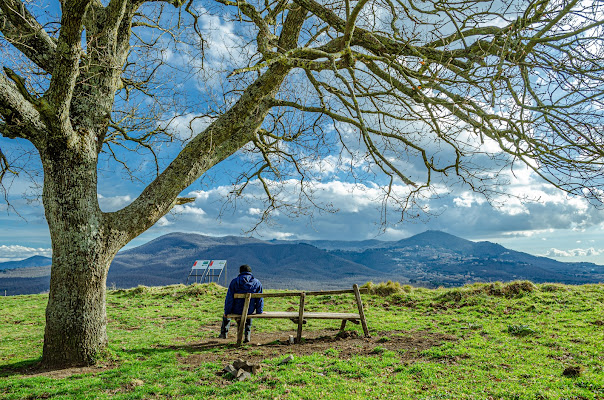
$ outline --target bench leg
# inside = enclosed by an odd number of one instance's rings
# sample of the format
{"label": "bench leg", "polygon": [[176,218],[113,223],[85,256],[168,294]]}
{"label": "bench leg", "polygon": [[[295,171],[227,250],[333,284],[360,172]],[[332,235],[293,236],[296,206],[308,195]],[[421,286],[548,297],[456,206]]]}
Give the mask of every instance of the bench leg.
{"label": "bench leg", "polygon": [[343,319],[340,327],[340,332],[344,331],[344,330],[346,326],[347,320],[345,319]]}
{"label": "bench leg", "polygon": [[248,310],[251,297],[251,293],[246,293],[244,302],[244,306],[242,311],[241,320],[239,321],[237,337],[237,346],[241,346],[242,345],[245,326],[247,319]]}
{"label": "bench leg", "polygon": [[366,321],[361,298],[359,288],[357,284],[353,284],[353,288],[356,299],[360,318],[364,333],[365,337],[370,337]]}
{"label": "bench leg", "polygon": [[305,294],[303,291],[300,296],[299,314],[298,319],[298,323],[297,334],[296,343],[301,343],[302,334],[302,330],[304,321],[304,316],[305,298]]}

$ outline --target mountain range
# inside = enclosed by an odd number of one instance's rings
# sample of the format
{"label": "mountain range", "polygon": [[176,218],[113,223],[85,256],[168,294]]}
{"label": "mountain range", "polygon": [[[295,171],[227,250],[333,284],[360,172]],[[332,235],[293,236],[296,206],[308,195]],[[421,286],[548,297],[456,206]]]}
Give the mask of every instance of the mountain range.
{"label": "mountain range", "polygon": [[[249,264],[266,289],[328,289],[349,287],[354,283],[377,282],[391,280],[423,287],[455,286],[476,282],[523,280],[577,284],[604,282],[604,266],[588,263],[566,263],[511,250],[490,242],[473,242],[439,231],[428,231],[399,241],[366,240],[354,242],[321,240],[311,241],[264,240],[236,236],[212,237],[187,233],[171,233],[157,238],[143,245],[119,252],[110,268],[107,281],[108,287],[125,288],[141,285],[153,286],[185,283],[195,260],[227,260],[227,268],[219,283],[224,284],[237,275],[239,264]],[[25,260],[0,264],[0,293],[15,294],[39,293],[48,290],[51,258],[36,256]]]}
{"label": "mountain range", "polygon": [[21,268],[33,267],[50,266],[52,262],[51,258],[43,256],[36,255],[23,260],[17,261],[0,262],[0,271],[5,270]]}

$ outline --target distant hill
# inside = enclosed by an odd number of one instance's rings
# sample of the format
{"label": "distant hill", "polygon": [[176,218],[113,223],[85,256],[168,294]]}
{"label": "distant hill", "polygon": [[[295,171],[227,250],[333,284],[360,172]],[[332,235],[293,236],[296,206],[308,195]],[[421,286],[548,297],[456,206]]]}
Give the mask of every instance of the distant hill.
{"label": "distant hill", "polygon": [[[577,284],[604,282],[604,266],[588,263],[565,263],[510,250],[500,245],[489,242],[473,242],[439,231],[428,231],[399,241],[385,241],[373,240],[352,242],[323,240],[315,241],[292,241],[274,240],[270,241],[234,236],[214,237],[185,233],[173,233],[160,237],[140,246],[120,252],[115,258],[109,271],[107,282],[109,287],[125,288],[141,285],[154,286],[184,283],[195,260],[202,259],[227,259],[226,282],[237,275],[239,265],[246,263],[252,266],[255,275],[260,278],[267,289],[328,289],[350,287],[353,283],[376,282],[392,280],[424,287],[455,286],[476,282],[523,280]],[[26,260],[11,264],[13,269],[0,271],[0,292],[7,290],[7,294],[36,293],[49,289],[47,271],[32,265],[16,275],[16,268],[26,268],[25,264],[49,262],[48,258],[40,257],[38,261]],[[220,283],[224,284],[224,276]]]}
{"label": "distant hill", "polygon": [[248,264],[252,266],[255,275],[262,278],[263,285],[268,288],[289,288],[312,289],[350,286],[355,283],[375,277],[375,271],[370,268],[339,257],[319,248],[303,243],[276,244],[252,238],[231,237],[215,238],[199,235],[171,233],[138,247],[119,253],[116,257],[110,269],[107,282],[118,287],[130,287],[139,284],[150,284],[155,280],[162,279],[162,284],[175,283],[184,283],[195,260],[202,259],[227,259],[227,281],[235,277],[241,264]]}
{"label": "distant hill", "polygon": [[555,282],[571,284],[597,283],[604,281],[604,266],[588,263],[565,263],[544,257],[540,257],[507,249],[500,245],[489,242],[473,242],[439,231],[428,231],[396,242],[385,243],[382,248],[364,250],[360,252],[342,250],[331,252],[336,255],[363,265],[371,265],[376,269],[384,273],[407,277],[411,284],[430,287],[441,286],[456,286],[471,282],[506,281],[524,279],[536,282]]}
{"label": "distant hill", "polygon": [[52,264],[52,259],[48,257],[40,256],[36,255],[23,260],[18,261],[0,262],[0,270],[4,270],[20,268],[33,267],[39,267],[48,266]]}
{"label": "distant hill", "polygon": [[387,247],[392,242],[382,241],[374,239],[361,241],[324,240],[280,240],[274,239],[269,241],[270,243],[277,244],[291,244],[295,243],[304,244],[309,244],[323,250],[339,250],[362,251],[367,249]]}
{"label": "distant hill", "polygon": [[0,262],[0,295],[34,294],[48,291],[50,282],[50,267],[52,263],[51,258],[40,256],[33,256],[20,261]]}

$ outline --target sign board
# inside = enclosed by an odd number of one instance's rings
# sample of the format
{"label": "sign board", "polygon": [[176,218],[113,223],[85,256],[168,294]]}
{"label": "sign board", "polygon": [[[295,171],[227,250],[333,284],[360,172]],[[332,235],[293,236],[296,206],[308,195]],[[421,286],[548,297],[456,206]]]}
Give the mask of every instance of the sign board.
{"label": "sign board", "polygon": [[214,260],[209,262],[208,268],[212,270],[223,270],[226,265],[227,260]]}
{"label": "sign board", "polygon": [[[187,284],[189,283],[189,279],[193,277],[195,282],[205,283],[214,281],[217,282],[226,268],[227,260],[196,260],[191,268],[191,270],[187,279]],[[225,274],[225,285],[226,283],[226,272]]]}
{"label": "sign board", "polygon": [[211,260],[196,260],[192,267],[192,269],[201,269],[205,270],[211,262]]}

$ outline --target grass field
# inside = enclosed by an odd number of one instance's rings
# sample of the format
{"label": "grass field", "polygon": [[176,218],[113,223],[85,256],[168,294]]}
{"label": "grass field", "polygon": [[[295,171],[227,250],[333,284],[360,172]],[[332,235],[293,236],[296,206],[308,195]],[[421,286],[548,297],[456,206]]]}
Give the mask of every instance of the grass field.
{"label": "grass field", "polygon": [[[418,289],[391,284],[371,285],[371,293],[362,296],[372,338],[365,339],[359,326],[349,324],[347,337],[336,339],[340,322],[311,320],[305,325],[302,344],[286,345],[288,336],[294,333],[295,325],[289,321],[267,320],[255,322],[251,344],[237,349],[234,345],[235,328],[227,340],[217,339],[225,289],[214,284],[109,291],[107,296],[109,349],[94,367],[56,371],[43,371],[36,368],[42,349],[46,295],[0,297],[0,399],[83,399],[226,398],[299,399],[604,399],[604,285],[567,286],[561,285],[534,285],[525,281],[507,284],[477,284],[456,289]],[[353,295],[314,296],[307,302],[309,311],[355,311]],[[242,383],[221,374],[223,367],[238,358],[262,365],[262,371]],[[266,311],[281,311],[297,307],[297,298],[273,298],[265,304]],[[295,360],[286,364],[278,363],[291,353]]]}

